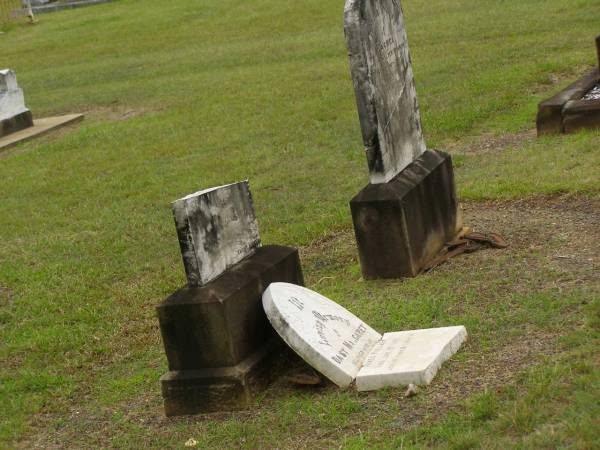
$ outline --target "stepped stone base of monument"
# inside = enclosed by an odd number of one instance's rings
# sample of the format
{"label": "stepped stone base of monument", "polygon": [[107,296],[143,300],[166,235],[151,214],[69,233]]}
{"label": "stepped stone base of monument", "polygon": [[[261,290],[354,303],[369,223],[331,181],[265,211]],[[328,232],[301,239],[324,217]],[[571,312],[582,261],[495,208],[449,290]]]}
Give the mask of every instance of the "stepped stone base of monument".
{"label": "stepped stone base of monument", "polygon": [[8,119],[0,120],[0,138],[7,135],[33,126],[33,120],[32,113],[28,110],[22,113]]}
{"label": "stepped stone base of monument", "polygon": [[189,415],[206,412],[241,409],[250,405],[257,393],[265,389],[271,382],[279,371],[277,367],[278,357],[282,350],[282,342],[277,336],[262,346],[256,351],[241,362],[233,366],[192,370],[171,371],[163,375],[160,380],[166,416]]}
{"label": "stepped stone base of monument", "polygon": [[455,237],[462,225],[457,201],[451,157],[443,152],[428,150],[418,158],[389,182],[381,184],[369,184],[354,197],[350,203],[363,276],[365,279],[413,277],[419,274],[424,266],[435,257],[444,245]]}
{"label": "stepped stone base of monument", "polygon": [[272,282],[287,282],[303,286],[303,277],[298,252],[295,248],[276,246],[265,246],[257,249],[254,254],[227,270],[218,278],[200,287],[187,286],[179,290],[157,306],[157,311],[164,345],[169,365],[169,372],[161,378],[166,416],[245,408],[253,398],[253,393],[264,389],[276,372],[277,356],[281,348],[281,341],[268,321],[262,307],[262,294]]}

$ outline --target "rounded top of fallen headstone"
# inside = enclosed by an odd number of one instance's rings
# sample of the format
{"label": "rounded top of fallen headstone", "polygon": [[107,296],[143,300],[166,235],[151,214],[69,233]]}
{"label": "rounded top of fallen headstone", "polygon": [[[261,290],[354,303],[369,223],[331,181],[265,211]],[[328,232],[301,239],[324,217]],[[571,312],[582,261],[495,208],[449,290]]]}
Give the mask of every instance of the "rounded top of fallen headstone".
{"label": "rounded top of fallen headstone", "polygon": [[381,339],[381,335],[367,325],[363,321],[335,302],[309,289],[296,285],[278,282],[270,285],[263,295],[262,300],[267,317],[277,332],[292,349],[309,364],[340,387],[346,387],[350,385],[363,364],[366,356],[377,342]]}

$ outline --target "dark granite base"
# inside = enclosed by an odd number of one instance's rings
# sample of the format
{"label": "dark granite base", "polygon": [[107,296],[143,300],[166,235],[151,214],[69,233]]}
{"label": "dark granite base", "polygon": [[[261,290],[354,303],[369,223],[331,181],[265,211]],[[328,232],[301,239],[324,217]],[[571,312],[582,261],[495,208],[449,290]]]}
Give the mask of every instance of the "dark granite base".
{"label": "dark granite base", "polygon": [[[275,246],[265,246],[258,249],[255,254],[229,269],[220,277],[201,287],[185,286],[156,307],[170,372],[162,378],[163,393],[165,397],[165,410],[167,415],[186,414],[245,406],[252,389],[258,389],[265,384],[265,377],[261,375],[263,367],[270,367],[270,354],[275,352],[272,341],[281,342],[268,320],[262,307],[262,294],[270,283],[278,281],[303,285],[303,278],[298,252],[294,248]],[[180,393],[189,391],[190,395]]]}
{"label": "dark granite base", "polygon": [[282,349],[282,341],[278,338],[274,338],[237,365],[225,367],[196,370],[170,371],[161,377],[161,386],[166,416],[188,415],[206,412],[236,410],[244,408],[250,405],[254,399],[254,395],[267,387],[279,371],[274,369],[277,363],[277,359]]}
{"label": "dark granite base", "polygon": [[7,135],[27,128],[33,126],[33,120],[31,112],[28,110],[20,114],[11,118],[0,121],[0,138]]}
{"label": "dark granite base", "polygon": [[445,153],[428,150],[393,179],[385,184],[368,184],[350,203],[363,276],[366,279],[412,277],[418,275],[424,266],[437,255],[440,249],[457,234],[461,226],[451,157]]}
{"label": "dark granite base", "polygon": [[598,68],[593,70],[577,81],[553,97],[544,101],[539,104],[536,122],[538,136],[553,134],[571,133],[583,128],[600,128],[600,100],[582,100],[585,94],[593,88],[600,80],[600,72]]}

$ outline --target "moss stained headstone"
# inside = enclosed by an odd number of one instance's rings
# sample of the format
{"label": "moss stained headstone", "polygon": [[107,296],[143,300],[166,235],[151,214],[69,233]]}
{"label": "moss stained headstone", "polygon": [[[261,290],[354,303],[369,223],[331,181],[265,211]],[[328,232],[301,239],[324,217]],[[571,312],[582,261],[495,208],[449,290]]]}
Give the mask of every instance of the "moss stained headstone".
{"label": "moss stained headstone", "polygon": [[157,306],[160,329],[170,370],[160,378],[166,416],[244,408],[251,404],[255,393],[265,388],[276,373],[277,358],[283,344],[266,318],[261,302],[263,291],[273,282],[283,281],[303,285],[303,278],[298,252],[295,248],[272,245],[261,246],[258,228],[248,182],[246,181],[196,192],[173,203],[173,210],[188,283]]}
{"label": "moss stained headstone", "polygon": [[370,184],[354,197],[350,203],[363,276],[367,278],[397,278],[416,275],[458,231],[461,225],[455,189],[452,163],[449,155],[426,148],[422,127],[402,8],[398,0],[347,0],[344,11],[344,27],[361,130],[370,176]]}

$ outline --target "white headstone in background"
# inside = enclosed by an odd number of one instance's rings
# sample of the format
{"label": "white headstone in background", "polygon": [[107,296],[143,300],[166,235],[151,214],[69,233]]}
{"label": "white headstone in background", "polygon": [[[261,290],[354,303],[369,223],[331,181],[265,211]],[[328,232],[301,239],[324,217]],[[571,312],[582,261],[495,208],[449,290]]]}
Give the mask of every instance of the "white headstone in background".
{"label": "white headstone in background", "polygon": [[347,387],[352,383],[360,369],[366,356],[380,339],[381,335],[337,303],[315,292],[303,287],[286,283],[272,283],[263,294],[263,307],[272,325],[286,343],[309,364],[340,387]]}
{"label": "white headstone in background", "polygon": [[467,333],[464,326],[449,327],[386,333],[381,340],[370,353],[356,378],[356,386],[358,391],[366,391],[379,389],[388,386],[398,386],[411,384],[426,385],[430,383],[443,363],[453,355],[467,338]]}
{"label": "white headstone in background", "polygon": [[23,90],[18,86],[15,73],[9,69],[0,70],[0,121],[6,120],[27,112],[29,111],[25,104]]}
{"label": "white headstone in background", "polygon": [[407,37],[400,0],[347,0],[344,12],[344,26],[353,82],[364,144],[370,173],[370,183],[375,184],[388,182],[402,170],[426,151],[409,52]]}
{"label": "white headstone in background", "polygon": [[388,333],[381,335],[344,308],[331,300],[307,288],[287,283],[272,283],[263,294],[263,306],[271,324],[286,343],[309,364],[340,387],[348,387],[354,380],[359,391],[378,389],[387,386],[414,384],[429,384],[443,362],[455,353],[467,337],[466,329],[462,326]]}
{"label": "white headstone in background", "polygon": [[189,284],[193,286],[201,286],[220,276],[225,270],[254,253],[260,245],[260,237],[248,181],[236,183],[200,191],[173,202],[172,207],[185,268]]}

